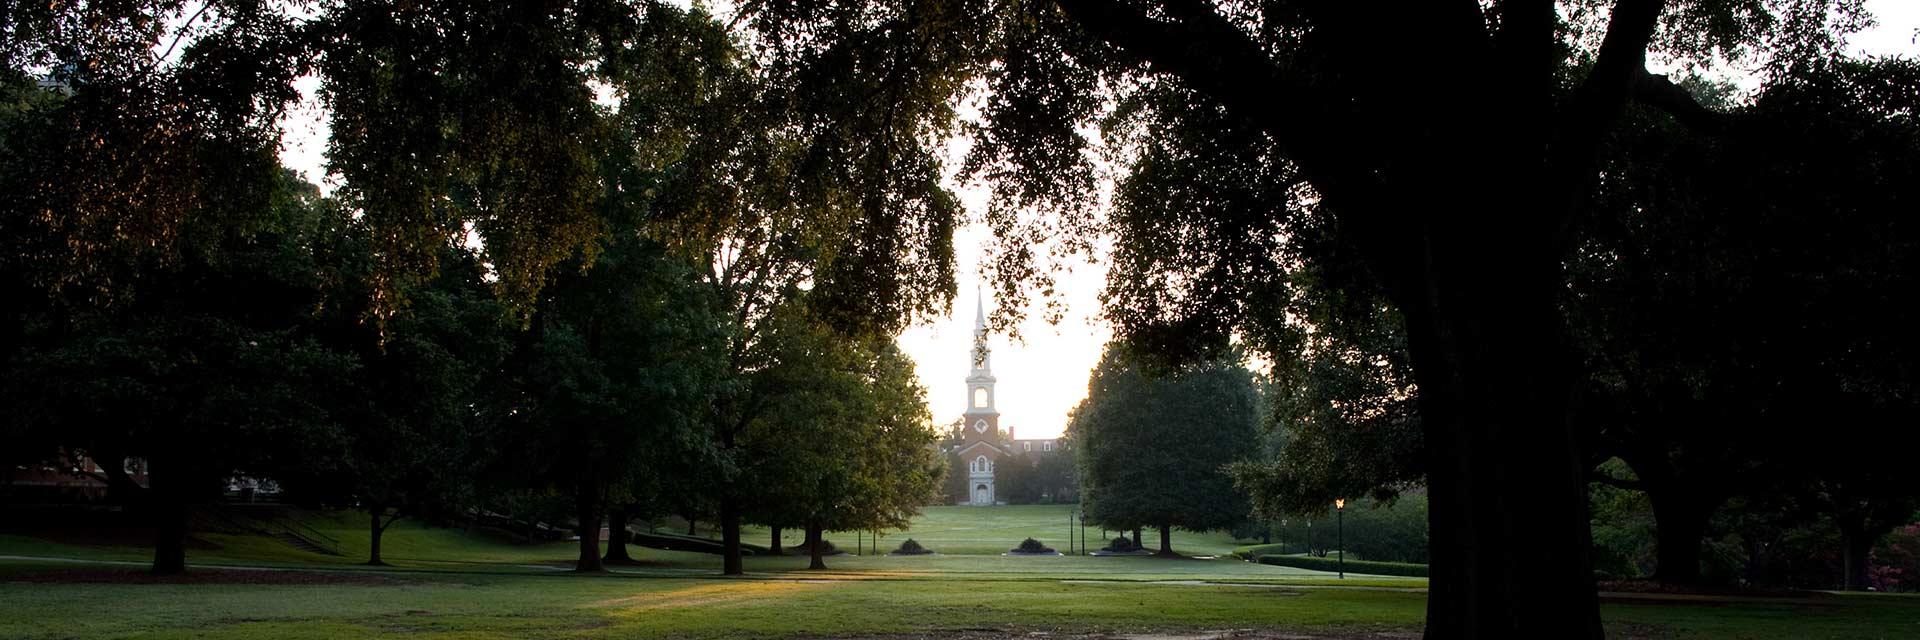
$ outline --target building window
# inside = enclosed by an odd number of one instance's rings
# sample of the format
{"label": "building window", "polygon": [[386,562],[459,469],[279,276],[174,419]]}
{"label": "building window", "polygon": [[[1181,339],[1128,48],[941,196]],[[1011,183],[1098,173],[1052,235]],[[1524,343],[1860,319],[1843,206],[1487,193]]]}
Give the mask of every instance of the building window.
{"label": "building window", "polygon": [[986,388],[982,387],[976,387],[973,391],[973,407],[978,408],[986,408],[989,404],[989,394]]}
{"label": "building window", "polygon": [[991,471],[991,462],[983,455],[977,457],[971,466],[973,472],[980,473],[986,473]]}
{"label": "building window", "polygon": [[1031,442],[1022,443],[1023,447],[1023,451],[1030,452],[1032,451]]}
{"label": "building window", "polygon": [[1045,452],[1049,452],[1053,451],[1054,447],[1054,443],[1052,441],[1048,441],[1043,443],[1043,449]]}

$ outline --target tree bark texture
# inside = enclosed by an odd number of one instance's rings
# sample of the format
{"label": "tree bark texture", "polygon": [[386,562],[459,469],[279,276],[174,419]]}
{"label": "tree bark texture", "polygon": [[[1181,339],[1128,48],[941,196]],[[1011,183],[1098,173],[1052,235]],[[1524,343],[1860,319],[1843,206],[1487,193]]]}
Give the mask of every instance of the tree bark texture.
{"label": "tree bark texture", "polygon": [[1460,237],[1435,241],[1479,248],[1428,257],[1427,282],[1411,304],[1403,304],[1419,388],[1428,463],[1432,560],[1427,623],[1427,638],[1603,638],[1591,566],[1585,467],[1569,412],[1571,388],[1554,295],[1560,269],[1538,247],[1498,247]]}
{"label": "tree bark texture", "polygon": [[719,515],[722,532],[723,575],[744,575],[742,556],[741,535],[741,518],[739,500],[729,492],[724,492],[719,501]]}
{"label": "tree bark texture", "polygon": [[823,557],[823,532],[820,526],[816,524],[808,524],[806,531],[806,539],[810,558],[809,569],[820,570],[827,569]]}
{"label": "tree bark texture", "polygon": [[785,555],[782,543],[782,527],[771,527],[771,534],[769,550],[769,555],[778,556]]}
{"label": "tree bark texture", "polygon": [[603,558],[603,564],[614,565],[634,564],[626,546],[631,541],[631,536],[627,529],[627,524],[632,516],[631,506],[624,506],[609,510],[608,526],[609,530],[608,546]]}
{"label": "tree bark texture", "polygon": [[365,564],[372,566],[386,566],[381,556],[381,544],[384,531],[386,527],[383,523],[382,513],[386,511],[384,507],[373,507],[368,510],[370,521],[370,546],[369,559]]}
{"label": "tree bark texture", "polygon": [[575,572],[600,572],[604,570],[599,548],[600,529],[603,518],[597,487],[587,487],[579,490],[576,499],[577,533],[579,537],[579,552]]}
{"label": "tree bark texture", "polygon": [[1159,526],[1160,542],[1160,548],[1157,555],[1171,557],[1177,556],[1171,548],[1171,524],[1163,524]]}

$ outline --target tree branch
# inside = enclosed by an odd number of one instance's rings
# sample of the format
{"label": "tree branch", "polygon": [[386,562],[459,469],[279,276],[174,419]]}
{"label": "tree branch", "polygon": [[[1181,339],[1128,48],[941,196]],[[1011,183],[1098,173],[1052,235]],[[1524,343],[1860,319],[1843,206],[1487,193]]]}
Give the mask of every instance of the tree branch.
{"label": "tree branch", "polygon": [[1648,73],[1643,69],[1635,79],[1632,89],[1632,97],[1634,101],[1663,111],[1685,126],[1703,133],[1712,134],[1720,132],[1726,126],[1724,114],[1712,110],[1699,103],[1690,92],[1671,81],[1666,75]]}
{"label": "tree branch", "polygon": [[1597,131],[1624,107],[1637,77],[1645,73],[1646,51],[1667,0],[1619,0],[1614,7],[1595,65],[1575,93],[1574,115],[1579,117],[1574,126],[1587,131]]}
{"label": "tree branch", "polygon": [[[1319,102],[1305,81],[1275,62],[1257,42],[1234,26],[1210,6],[1195,0],[1171,0],[1165,4],[1167,13],[1180,19],[1179,23],[1153,19],[1139,8],[1118,0],[1054,0],[1065,13],[1089,33],[1160,71],[1182,79],[1189,87],[1207,95],[1241,117],[1257,122],[1277,137],[1283,146],[1294,147],[1306,136],[1296,135],[1316,121],[1307,117],[1310,105]],[[1277,94],[1289,98],[1282,100],[1273,99]]]}
{"label": "tree branch", "polygon": [[[1645,74],[1646,51],[1667,0],[1618,0],[1614,6],[1595,65],[1574,93],[1555,139],[1550,160],[1551,178],[1568,205],[1564,210],[1572,211],[1583,202],[1592,183],[1601,139],[1611,123],[1618,119],[1633,93],[1639,77]],[[1575,215],[1565,215],[1559,219],[1555,236],[1564,244]]]}

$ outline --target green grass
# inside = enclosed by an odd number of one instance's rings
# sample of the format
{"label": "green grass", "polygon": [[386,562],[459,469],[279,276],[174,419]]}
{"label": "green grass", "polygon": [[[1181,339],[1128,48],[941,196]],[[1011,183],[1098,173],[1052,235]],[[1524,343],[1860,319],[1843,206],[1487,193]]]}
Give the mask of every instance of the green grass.
{"label": "green grass", "polygon": [[700,638],[895,633],[988,628],[1107,630],[1213,627],[1227,625],[1286,627],[1334,625],[1405,626],[1417,624],[1422,611],[1418,594],[1362,591],[1281,592],[1273,589],[1184,587],[1119,584],[1064,584],[1054,581],[997,583],[987,595],[973,594],[965,583],[951,581],[644,579],[558,575],[547,576],[451,575],[399,586],[341,585],[283,586],[200,584],[0,584],[0,638],[121,637],[284,638],[367,637],[406,632],[432,637],[469,638],[534,635],[549,637],[685,637]]}
{"label": "green grass", "polygon": [[[1014,638],[1030,631],[1109,632],[1219,628],[1415,630],[1425,611],[1424,579],[1356,576],[1341,581],[1324,572],[1249,563],[1236,559],[1176,560],[1145,557],[1006,557],[998,553],[1028,535],[1064,547],[1040,535],[1056,515],[1064,531],[1064,509],[1057,507],[931,508],[910,531],[884,537],[883,550],[911,535],[946,555],[829,557],[826,572],[805,571],[805,557],[748,557],[748,578],[720,579],[718,556],[634,548],[645,566],[616,568],[612,575],[582,576],[564,572],[577,551],[573,543],[524,544],[479,532],[427,527],[404,520],[389,531],[383,548],[394,568],[361,568],[367,537],[358,514],[317,514],[308,522],[340,540],[345,557],[303,553],[266,537],[211,533],[195,536],[214,546],[191,549],[190,563],[311,568],[334,572],[319,584],[230,584],[231,577],[190,584],[133,582],[151,552],[143,546],[67,544],[18,535],[0,535],[0,555],[82,558],[130,563],[106,566],[31,560],[0,561],[0,638],[138,637],[299,638],[372,637],[406,633],[436,638],[795,637],[990,629]],[[1602,613],[1615,637],[1784,639],[1920,637],[1920,597],[1845,595],[1810,604],[1738,603],[1606,604]],[[109,582],[24,582],[21,573],[116,572]],[[1226,551],[1230,539],[1176,533],[1177,548],[1192,554]],[[342,571],[372,571],[400,583],[340,584]]]}
{"label": "green grass", "polygon": [[[545,574],[412,573],[405,584],[254,585],[250,584],[26,584],[10,578],[24,572],[70,569],[67,565],[0,560],[0,637],[26,639],[83,637],[198,638],[359,638],[405,633],[427,638],[561,637],[578,638],[680,637],[695,638],[834,636],[992,629],[1017,638],[1030,631],[1113,632],[1217,628],[1414,630],[1424,615],[1424,593],[1402,591],[1064,583],[1056,580],[854,579],[838,574],[812,575],[813,579],[647,578]],[[1789,639],[1910,637],[1920,621],[1920,598],[1843,596],[1821,605],[1606,605],[1602,611],[1616,637]]]}
{"label": "green grass", "polygon": [[[951,555],[997,555],[1015,547],[1024,539],[1031,537],[1063,552],[1068,549],[1068,535],[1082,536],[1080,528],[1069,530],[1068,519],[1075,507],[1067,505],[1008,505],[995,507],[939,506],[925,508],[906,531],[883,531],[878,546],[883,551],[891,550],[910,537],[935,552]],[[1224,532],[1194,533],[1176,530],[1173,534],[1174,550],[1188,555],[1227,555],[1239,544]],[[851,551],[857,542],[854,532],[836,532],[827,536],[838,546]],[[1105,546],[1099,527],[1087,527],[1084,531],[1088,546],[1095,549]],[[769,538],[764,528],[749,528],[744,532],[753,543],[762,544]],[[1158,533],[1150,530],[1144,534],[1148,548],[1158,548]],[[1120,533],[1107,531],[1108,539]],[[787,536],[796,536],[798,532],[788,532]]]}

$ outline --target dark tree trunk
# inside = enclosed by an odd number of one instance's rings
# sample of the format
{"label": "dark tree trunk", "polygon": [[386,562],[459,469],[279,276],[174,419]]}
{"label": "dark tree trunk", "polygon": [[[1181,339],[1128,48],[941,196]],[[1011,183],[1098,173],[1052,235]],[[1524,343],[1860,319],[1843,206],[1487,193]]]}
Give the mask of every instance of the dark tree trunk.
{"label": "dark tree trunk", "polygon": [[1870,556],[1873,545],[1877,537],[1866,533],[1857,528],[1841,526],[1843,550],[1843,589],[1850,591],[1867,591],[1870,587]]}
{"label": "dark tree trunk", "polygon": [[381,556],[381,543],[386,526],[383,522],[384,507],[375,506],[368,509],[370,520],[370,548],[369,559],[365,564],[372,566],[386,566]]}
{"label": "dark tree trunk", "polygon": [[[1424,278],[1401,292],[1417,380],[1428,467],[1432,561],[1426,635],[1431,640],[1462,638],[1602,638],[1592,567],[1584,463],[1569,413],[1571,388],[1555,297],[1560,279],[1557,250],[1525,244],[1527,234],[1460,221],[1454,233],[1520,237],[1518,247],[1449,234],[1425,242],[1450,248],[1425,256]],[[1525,215],[1489,216],[1513,225],[1528,225]]]}
{"label": "dark tree trunk", "polygon": [[582,572],[600,572],[605,570],[599,550],[600,531],[602,519],[601,507],[597,487],[581,488],[576,497],[577,532],[579,537],[579,554],[575,571]]}
{"label": "dark tree trunk", "polygon": [[1140,548],[1144,548],[1144,544],[1143,529],[1140,527],[1135,527],[1132,532],[1134,545]]}
{"label": "dark tree trunk", "polygon": [[188,527],[189,511],[184,499],[172,491],[161,491],[154,494],[151,506],[155,529],[155,547],[151,572],[157,575],[174,575],[184,573],[186,569],[185,556],[185,541]]}
{"label": "dark tree trunk", "polygon": [[688,527],[687,536],[692,537],[697,536],[696,519],[692,517],[688,517]]}
{"label": "dark tree trunk", "polygon": [[1647,494],[1654,510],[1656,534],[1656,579],[1665,584],[1697,584],[1701,582],[1701,550],[1706,529],[1714,508],[1676,494],[1677,490],[1659,491],[1650,486]]}
{"label": "dark tree trunk", "polygon": [[720,499],[719,514],[723,540],[723,575],[744,575],[744,570],[742,558],[741,535],[741,518],[738,499],[729,492],[724,492]]}
{"label": "dark tree trunk", "polygon": [[1168,557],[1177,557],[1171,547],[1171,525],[1167,524],[1163,524],[1159,526],[1160,542],[1160,548],[1157,555]]}
{"label": "dark tree trunk", "polygon": [[603,563],[610,565],[630,565],[635,563],[628,552],[627,546],[631,537],[626,527],[633,514],[631,505],[609,510],[609,519],[608,523],[609,533],[608,547],[603,557]]}
{"label": "dark tree trunk", "polygon": [[782,529],[779,527],[771,527],[771,538],[769,550],[769,555],[778,556],[785,555],[782,543]]}
{"label": "dark tree trunk", "polygon": [[809,550],[810,562],[808,569],[823,570],[827,568],[823,559],[823,532],[820,526],[816,524],[809,524],[806,529],[806,543]]}
{"label": "dark tree trunk", "polygon": [[151,572],[158,575],[174,575],[186,572],[185,545],[189,521],[189,507],[187,500],[189,482],[184,475],[163,475],[153,471],[160,465],[149,463],[149,490],[145,492],[155,531],[155,545]]}

